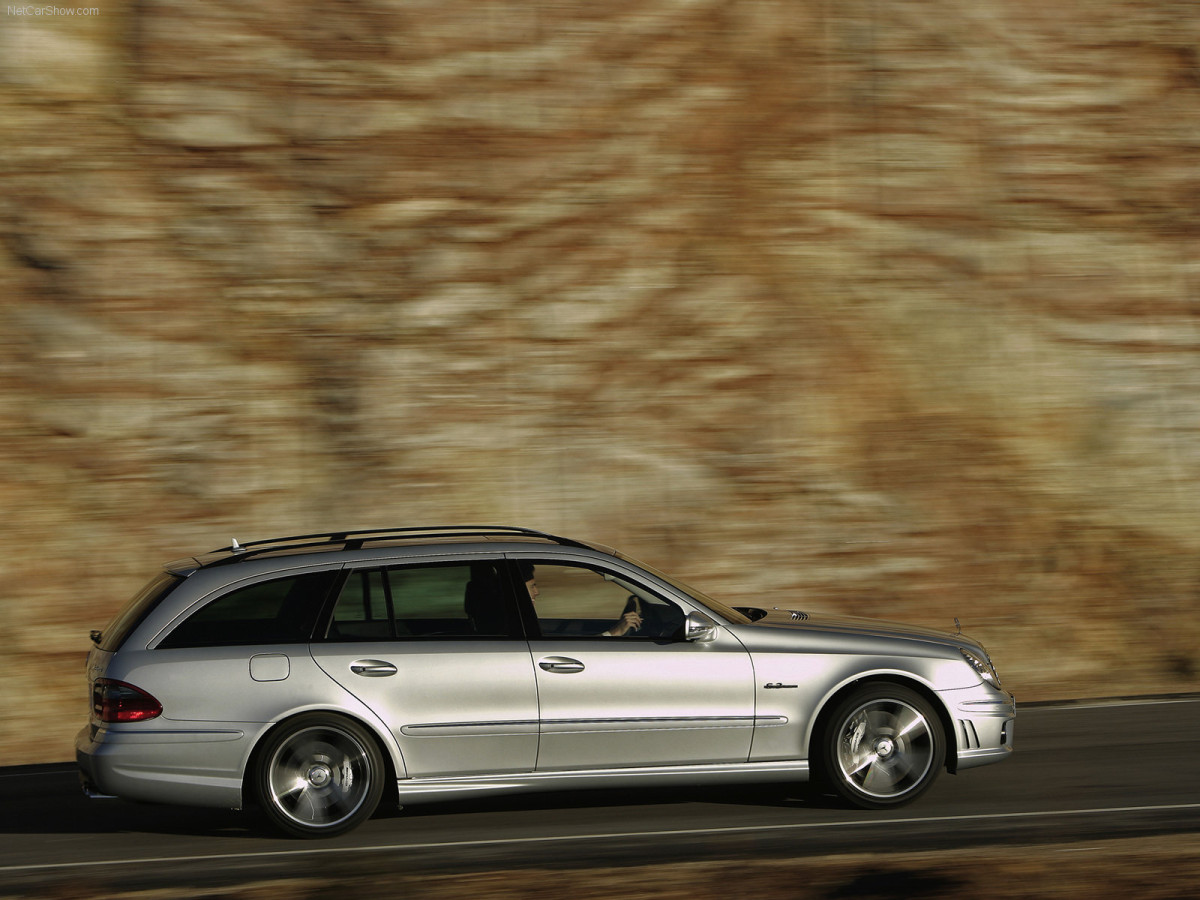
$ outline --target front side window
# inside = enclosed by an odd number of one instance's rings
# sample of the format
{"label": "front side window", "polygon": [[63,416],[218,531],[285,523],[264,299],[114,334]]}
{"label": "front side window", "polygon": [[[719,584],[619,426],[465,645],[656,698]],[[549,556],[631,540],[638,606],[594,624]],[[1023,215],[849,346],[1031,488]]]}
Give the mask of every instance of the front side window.
{"label": "front side window", "polygon": [[337,600],[327,635],[328,640],[342,641],[426,638],[486,637],[499,638],[512,636],[516,630],[509,599],[496,562],[479,562],[467,564],[410,566],[357,570],[351,572]]}
{"label": "front side window", "polygon": [[611,637],[625,639],[655,640],[674,639],[680,636],[685,616],[678,606],[619,576],[581,565],[569,565],[521,560],[518,564],[535,612],[543,637]]}
{"label": "front side window", "polygon": [[158,644],[162,649],[192,647],[295,643],[305,643],[310,639],[318,613],[337,575],[336,571],[309,573],[260,582],[234,589],[210,602],[193,613]]}

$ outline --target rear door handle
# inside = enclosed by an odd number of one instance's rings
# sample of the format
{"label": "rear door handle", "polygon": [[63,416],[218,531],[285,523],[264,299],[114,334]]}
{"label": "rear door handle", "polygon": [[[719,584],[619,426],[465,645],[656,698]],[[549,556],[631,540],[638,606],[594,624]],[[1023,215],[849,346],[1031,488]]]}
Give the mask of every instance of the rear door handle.
{"label": "rear door handle", "polygon": [[384,677],[396,674],[398,670],[396,666],[386,661],[372,659],[356,660],[350,664],[350,670],[355,674],[367,677]]}
{"label": "rear door handle", "polygon": [[581,661],[565,657],[554,656],[541,659],[538,663],[539,667],[547,672],[567,674],[568,673],[576,673],[584,671],[585,667]]}

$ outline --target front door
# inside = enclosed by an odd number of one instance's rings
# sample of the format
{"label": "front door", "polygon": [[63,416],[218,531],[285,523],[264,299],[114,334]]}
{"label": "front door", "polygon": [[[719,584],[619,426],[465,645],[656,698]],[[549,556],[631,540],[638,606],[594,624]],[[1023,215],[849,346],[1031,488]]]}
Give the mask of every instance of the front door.
{"label": "front door", "polygon": [[530,639],[540,704],[541,736],[537,762],[538,771],[687,764],[744,762],[748,759],[754,723],[754,680],[750,657],[737,639],[723,632],[709,644],[682,640],[683,608],[645,585],[629,571],[604,570],[590,564],[517,560],[521,579],[526,581],[541,634]]}

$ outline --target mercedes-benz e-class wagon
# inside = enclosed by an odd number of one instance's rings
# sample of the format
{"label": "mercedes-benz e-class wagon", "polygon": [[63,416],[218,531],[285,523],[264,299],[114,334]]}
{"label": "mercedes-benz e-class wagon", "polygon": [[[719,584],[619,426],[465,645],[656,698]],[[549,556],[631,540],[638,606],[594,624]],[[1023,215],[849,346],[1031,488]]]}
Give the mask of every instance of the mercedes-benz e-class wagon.
{"label": "mercedes-benz e-class wagon", "polygon": [[800,610],[727,605],[609,548],[522,528],[450,526],[320,534],[253,542],[170,563],[93,638],[87,666],[92,703],[90,722],[77,736],[77,760],[87,792],[144,801],[238,808],[257,804],[276,827],[298,836],[344,833],[369,818],[385,795],[403,805],[485,793],[682,784],[819,781],[850,803],[865,808],[898,807],[923,793],[943,768],[953,772],[1003,760],[1012,753],[1015,708],[983,646],[967,636],[878,621],[813,617]]}

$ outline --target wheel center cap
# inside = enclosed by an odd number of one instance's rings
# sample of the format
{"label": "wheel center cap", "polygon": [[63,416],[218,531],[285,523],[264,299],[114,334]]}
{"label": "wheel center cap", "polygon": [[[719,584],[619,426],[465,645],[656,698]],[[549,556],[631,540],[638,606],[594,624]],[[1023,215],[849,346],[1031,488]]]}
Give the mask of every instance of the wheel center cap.
{"label": "wheel center cap", "polygon": [[314,765],[308,771],[306,778],[310,785],[317,787],[323,787],[331,782],[332,774],[328,766],[322,765]]}
{"label": "wheel center cap", "polygon": [[886,759],[894,753],[895,749],[894,741],[890,738],[883,738],[876,744],[876,753],[878,757]]}

